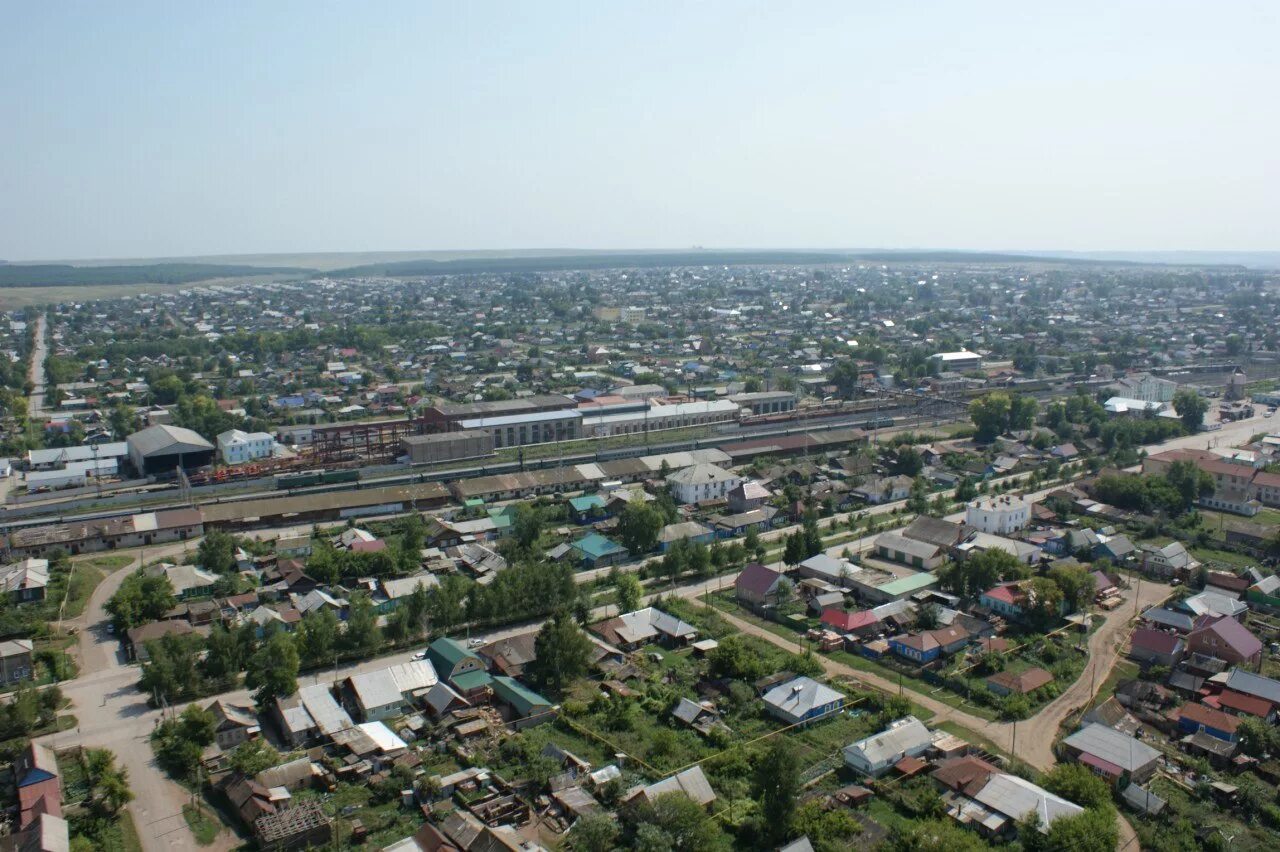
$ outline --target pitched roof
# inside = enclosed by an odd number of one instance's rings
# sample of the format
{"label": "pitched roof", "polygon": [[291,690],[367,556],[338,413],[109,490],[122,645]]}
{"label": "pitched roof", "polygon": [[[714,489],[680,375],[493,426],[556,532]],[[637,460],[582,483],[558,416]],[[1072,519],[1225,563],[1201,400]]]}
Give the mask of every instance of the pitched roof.
{"label": "pitched roof", "polygon": [[735,581],[735,588],[760,596],[768,595],[784,575],[780,572],[776,571],[763,564],[754,562],[747,565],[740,573]]}
{"label": "pitched roof", "polygon": [[1132,649],[1139,649],[1161,654],[1171,654],[1176,653],[1182,641],[1178,635],[1159,630],[1148,628],[1137,629],[1132,635],[1131,644]]}
{"label": "pitched roof", "polygon": [[808,677],[802,676],[777,686],[765,693],[762,699],[766,705],[792,717],[802,717],[813,710],[844,698],[844,694],[837,691]]}
{"label": "pitched roof", "polygon": [[1280,706],[1280,681],[1265,677],[1234,667],[1229,674],[1226,683],[1226,687],[1235,691],[1260,698]]}
{"label": "pitched roof", "polygon": [[842,608],[829,608],[822,611],[821,622],[838,630],[847,631],[856,630],[876,624],[879,620],[871,610],[853,611],[847,611]]}
{"label": "pitched roof", "polygon": [[987,782],[972,798],[991,809],[1015,819],[1022,819],[1032,812],[1038,814],[1042,826],[1047,827],[1059,818],[1075,816],[1083,812],[1084,808],[1047,791],[1032,782],[1007,773],[994,773]]}
{"label": "pitched roof", "polygon": [[1092,723],[1063,740],[1066,745],[1084,754],[1092,755],[1126,771],[1132,771],[1148,764],[1157,759],[1160,754],[1157,750],[1146,744],[1106,726],[1096,723]]}
{"label": "pitched roof", "polygon": [[1222,731],[1232,734],[1236,731],[1240,723],[1239,718],[1201,704],[1193,703],[1188,703],[1179,708],[1176,712],[1178,719],[1186,719],[1197,725]]}
{"label": "pitched roof", "polygon": [[1017,674],[1006,671],[1000,672],[987,678],[988,683],[1004,687],[1010,691],[1019,694],[1025,694],[1033,691],[1049,683],[1054,679],[1051,673],[1041,668],[1034,667]]}
{"label": "pitched roof", "polygon": [[1192,632],[1191,637],[1199,637],[1207,633],[1212,633],[1243,659],[1249,659],[1262,651],[1262,642],[1245,627],[1233,618],[1223,616],[1208,624],[1198,628]]}

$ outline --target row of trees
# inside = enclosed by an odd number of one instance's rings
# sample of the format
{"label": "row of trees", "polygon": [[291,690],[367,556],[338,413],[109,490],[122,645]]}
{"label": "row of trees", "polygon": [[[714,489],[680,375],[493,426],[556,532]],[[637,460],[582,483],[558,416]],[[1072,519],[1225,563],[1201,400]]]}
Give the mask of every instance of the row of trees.
{"label": "row of trees", "polygon": [[1098,478],[1093,487],[1093,495],[1101,501],[1120,508],[1145,513],[1161,511],[1175,517],[1191,510],[1198,500],[1213,495],[1215,487],[1213,478],[1189,460],[1181,460],[1173,463],[1164,475],[1105,475]]}

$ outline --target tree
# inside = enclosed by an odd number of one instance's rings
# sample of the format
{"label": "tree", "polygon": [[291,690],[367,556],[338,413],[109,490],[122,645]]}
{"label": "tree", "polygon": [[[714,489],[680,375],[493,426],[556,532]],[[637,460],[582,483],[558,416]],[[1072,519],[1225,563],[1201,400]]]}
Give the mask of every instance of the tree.
{"label": "tree", "polygon": [[1054,581],[1046,577],[1036,577],[1030,580],[1027,590],[1028,603],[1027,616],[1034,623],[1046,627],[1057,621],[1060,616],[1064,597],[1062,590]]}
{"label": "tree", "polygon": [[112,819],[134,796],[129,786],[127,769],[116,765],[116,757],[109,749],[88,749],[84,755],[85,773],[89,788],[87,797],[95,814],[101,818]]}
{"label": "tree", "polygon": [[1198,432],[1202,425],[1204,416],[1208,409],[1208,402],[1196,392],[1188,389],[1182,389],[1175,393],[1172,403],[1174,409],[1186,430],[1192,433]]}
{"label": "tree", "polygon": [[145,643],[148,660],[143,666],[139,684],[142,691],[151,694],[154,698],[172,701],[192,696],[202,691],[202,668],[199,661],[204,642],[200,636],[193,634],[167,634]]}
{"label": "tree", "polygon": [[212,712],[191,704],[177,718],[165,720],[158,725],[151,735],[159,763],[173,776],[180,779],[192,778],[200,762],[203,749],[214,741],[216,720]]}
{"label": "tree", "polygon": [[580,852],[612,852],[616,847],[619,832],[616,820],[607,813],[601,812],[583,816],[574,823],[568,838],[571,848]]}
{"label": "tree", "polygon": [[535,506],[527,502],[523,502],[516,504],[512,528],[515,542],[521,550],[529,551],[537,544],[541,536],[544,522],[542,512]]}
{"label": "tree", "polygon": [[1262,720],[1255,717],[1241,717],[1238,729],[1238,734],[1241,752],[1252,757],[1261,758],[1267,754],[1280,752],[1280,732]]}
{"label": "tree", "polygon": [[987,852],[991,848],[973,832],[965,830],[950,820],[918,820],[903,823],[881,847],[884,852]]}
{"label": "tree", "polygon": [[562,694],[567,684],[585,675],[589,669],[593,644],[587,636],[565,610],[560,610],[543,625],[535,640],[535,658],[529,667],[531,678],[535,685],[555,695]]}
{"label": "tree", "polygon": [[1115,810],[1109,806],[1104,808],[1090,808],[1077,815],[1055,819],[1051,824],[1039,847],[1038,852],[1112,852],[1117,846],[1118,831]]}
{"label": "tree", "polygon": [[125,578],[118,590],[108,601],[105,608],[112,615],[115,629],[121,632],[159,619],[176,604],[171,583],[166,575],[148,576],[141,570]]}
{"label": "tree", "polygon": [[246,646],[238,632],[233,632],[220,624],[215,624],[205,642],[205,655],[202,665],[205,676],[225,684],[232,684],[243,668],[248,656],[253,650],[252,646]]}
{"label": "tree", "polygon": [[756,528],[753,526],[748,528],[743,544],[745,550],[749,557],[762,562],[765,549],[762,543],[758,532]]}
{"label": "tree", "polygon": [[622,545],[631,553],[638,556],[651,551],[657,544],[659,534],[664,524],[664,519],[659,511],[645,502],[637,499],[629,502],[619,514],[616,531]]}
{"label": "tree", "polygon": [[198,547],[196,556],[198,564],[207,570],[217,574],[226,574],[233,570],[236,564],[235,554],[236,544],[234,537],[221,529],[213,529],[206,532]]}
{"label": "tree", "polygon": [[656,850],[665,848],[674,852],[707,852],[724,848],[726,839],[704,808],[679,791],[660,795],[653,803],[644,805],[639,809],[635,848]]}
{"label": "tree", "polygon": [[259,707],[265,707],[274,699],[288,696],[296,692],[299,667],[299,655],[293,640],[287,633],[275,633],[249,660],[246,673],[246,686],[255,690],[254,698]]}
{"label": "tree", "polygon": [[971,477],[966,476],[960,481],[955,490],[955,499],[960,502],[967,502],[974,499],[977,495],[977,489]]}
{"label": "tree", "polygon": [[1201,470],[1190,460],[1180,460],[1174,462],[1166,472],[1164,478],[1177,492],[1181,499],[1181,511],[1185,512],[1191,509],[1199,499],[1212,495],[1214,491],[1214,481],[1211,475]]}
{"label": "tree", "polygon": [[643,594],[643,589],[639,581],[633,573],[619,573],[615,581],[619,612],[623,613],[632,612],[639,609]]}
{"label": "tree", "polygon": [[917,476],[913,479],[906,505],[908,512],[919,515],[927,514],[929,508],[928,493],[928,485],[923,477]]}
{"label": "tree", "polygon": [[311,666],[319,665],[332,660],[339,633],[339,618],[329,607],[323,607],[305,614],[300,621],[296,635],[296,643],[301,659]]}
{"label": "tree", "polygon": [[778,842],[786,838],[795,809],[797,796],[801,788],[800,779],[800,760],[790,740],[778,737],[774,739],[756,769],[756,789],[766,830],[773,841]]}
{"label": "tree", "polygon": [[366,655],[376,650],[382,640],[377,623],[377,615],[371,601],[367,594],[357,593],[351,596],[345,630],[342,639],[342,644],[348,651],[360,655]]}
{"label": "tree", "polygon": [[280,760],[280,754],[265,738],[259,737],[240,744],[231,753],[229,762],[232,769],[251,777],[278,764]]}
{"label": "tree", "polygon": [[902,444],[894,451],[890,468],[891,474],[917,477],[923,469],[923,457],[909,444]]}
{"label": "tree", "polygon": [[1087,607],[1094,594],[1094,581],[1090,572],[1083,565],[1061,565],[1051,569],[1048,576],[1051,581],[1058,586],[1069,609],[1073,610],[1080,610]]}
{"label": "tree", "polygon": [[1074,763],[1059,763],[1043,777],[1042,787],[1067,800],[1086,808],[1110,806],[1112,800],[1110,788],[1103,780],[1082,764]]}
{"label": "tree", "polygon": [[937,628],[940,623],[940,613],[939,608],[935,603],[927,602],[918,608],[916,618],[916,628],[923,630],[931,630]]}
{"label": "tree", "polygon": [[1008,428],[1011,405],[1009,394],[1001,392],[994,392],[971,401],[969,410],[971,419],[976,428],[975,439],[982,443],[988,443],[992,441]]}

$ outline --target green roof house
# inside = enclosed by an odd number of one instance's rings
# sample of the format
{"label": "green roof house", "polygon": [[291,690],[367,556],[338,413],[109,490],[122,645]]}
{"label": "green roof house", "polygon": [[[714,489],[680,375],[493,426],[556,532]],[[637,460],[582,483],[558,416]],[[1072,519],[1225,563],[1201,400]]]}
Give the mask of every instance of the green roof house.
{"label": "green roof house", "polygon": [[468,699],[479,696],[488,688],[490,680],[483,660],[477,655],[455,640],[446,637],[442,637],[429,644],[427,651],[427,657],[441,679],[447,682]]}
{"label": "green roof house", "polygon": [[581,560],[584,566],[590,568],[607,567],[618,563],[624,560],[628,554],[625,548],[609,539],[597,533],[592,533],[572,543],[572,547],[581,554]]}
{"label": "green roof house", "polygon": [[527,687],[516,679],[503,675],[493,677],[492,687],[495,700],[499,703],[510,708],[512,725],[518,729],[540,724],[552,718],[550,701]]}

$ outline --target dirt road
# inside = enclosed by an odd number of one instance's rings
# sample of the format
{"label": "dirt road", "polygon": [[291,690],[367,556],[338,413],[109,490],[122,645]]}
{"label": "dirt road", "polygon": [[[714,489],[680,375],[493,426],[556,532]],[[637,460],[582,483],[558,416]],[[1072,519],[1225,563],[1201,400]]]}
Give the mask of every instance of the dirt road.
{"label": "dirt road", "polygon": [[45,362],[48,354],[47,335],[47,321],[45,315],[42,313],[37,316],[36,322],[35,339],[28,377],[35,387],[28,399],[29,418],[35,419],[41,417],[44,413],[45,383]]}

